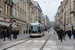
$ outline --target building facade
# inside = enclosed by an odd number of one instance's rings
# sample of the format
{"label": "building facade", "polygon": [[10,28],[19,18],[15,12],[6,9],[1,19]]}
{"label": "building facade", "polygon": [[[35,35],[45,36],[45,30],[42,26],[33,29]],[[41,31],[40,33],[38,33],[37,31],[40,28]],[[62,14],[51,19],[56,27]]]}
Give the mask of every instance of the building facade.
{"label": "building facade", "polygon": [[8,1],[10,0],[0,0],[0,30],[2,26],[3,27],[7,29],[8,28],[10,24],[9,25],[9,21],[12,15],[12,10],[13,4],[12,0]]}
{"label": "building facade", "polygon": [[[74,21],[75,17],[74,19],[75,14],[74,16],[75,12],[75,10],[74,12],[75,8],[74,4],[75,4],[74,0],[63,0],[61,5],[60,6],[60,12],[58,13],[59,17],[58,16],[59,20],[63,21],[62,22],[62,26],[64,30],[72,30],[72,29],[75,24],[74,25]],[[59,15],[62,15],[62,19],[60,19],[61,16]],[[61,9],[61,7],[62,7],[62,8]],[[60,22],[59,23],[60,25]]]}
{"label": "building facade", "polygon": [[13,0],[13,20],[17,23],[15,24],[19,27],[16,28],[20,31],[19,32],[23,34],[23,31],[27,29],[26,14],[26,0]]}

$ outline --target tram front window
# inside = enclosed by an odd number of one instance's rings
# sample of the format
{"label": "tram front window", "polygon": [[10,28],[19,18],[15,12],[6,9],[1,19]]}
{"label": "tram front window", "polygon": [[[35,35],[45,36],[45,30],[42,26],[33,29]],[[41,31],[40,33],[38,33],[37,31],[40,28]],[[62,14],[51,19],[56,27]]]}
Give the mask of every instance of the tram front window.
{"label": "tram front window", "polygon": [[31,26],[33,27],[32,30],[33,31],[38,31],[38,26],[36,25]]}

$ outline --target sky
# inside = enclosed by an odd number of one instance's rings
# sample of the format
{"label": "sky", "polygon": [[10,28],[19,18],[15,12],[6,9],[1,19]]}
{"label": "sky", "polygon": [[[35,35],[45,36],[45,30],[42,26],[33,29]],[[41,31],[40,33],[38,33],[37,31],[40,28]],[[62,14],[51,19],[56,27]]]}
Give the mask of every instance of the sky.
{"label": "sky", "polygon": [[56,13],[58,8],[60,5],[61,1],[64,1],[62,0],[35,0],[33,1],[37,1],[39,4],[42,10],[44,15],[47,15],[50,20],[50,21],[54,21],[56,19],[54,17]]}

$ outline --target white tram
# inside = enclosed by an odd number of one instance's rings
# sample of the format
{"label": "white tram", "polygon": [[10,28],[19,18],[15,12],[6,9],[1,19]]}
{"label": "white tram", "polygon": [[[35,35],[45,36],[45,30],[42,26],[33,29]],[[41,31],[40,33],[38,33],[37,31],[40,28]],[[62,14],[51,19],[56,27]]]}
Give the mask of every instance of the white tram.
{"label": "white tram", "polygon": [[30,37],[35,36],[43,36],[44,34],[45,29],[44,25],[43,25],[39,23],[31,23],[28,25],[28,29],[29,31]]}

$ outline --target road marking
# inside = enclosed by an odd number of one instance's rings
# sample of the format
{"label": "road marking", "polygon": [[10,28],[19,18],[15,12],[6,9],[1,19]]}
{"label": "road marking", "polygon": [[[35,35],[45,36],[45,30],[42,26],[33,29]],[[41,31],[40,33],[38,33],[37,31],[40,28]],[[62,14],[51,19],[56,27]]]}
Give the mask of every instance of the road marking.
{"label": "road marking", "polygon": [[34,40],[36,41],[32,41],[34,42],[38,42],[38,40]]}
{"label": "road marking", "polygon": [[22,41],[18,41],[18,43],[20,43],[24,41],[23,39]]}
{"label": "road marking", "polygon": [[75,48],[72,46],[63,46],[64,49],[71,49],[71,50]]}
{"label": "road marking", "polygon": [[32,40],[28,40],[30,41],[26,41],[28,42],[32,42]]}
{"label": "road marking", "polygon": [[54,49],[58,47],[56,46],[52,46],[49,48],[54,48]]}
{"label": "road marking", "polygon": [[45,40],[41,40],[41,42],[45,42]]}
{"label": "road marking", "polygon": [[15,50],[15,48],[9,48],[11,49],[6,49],[9,50]]}
{"label": "road marking", "polygon": [[51,41],[46,41],[49,42],[53,42]]}
{"label": "road marking", "polygon": [[22,48],[19,50],[26,50],[26,48]]}
{"label": "road marking", "polygon": [[42,50],[52,50],[49,48],[45,48]]}
{"label": "road marking", "polygon": [[39,48],[34,48],[31,50],[39,50]]}

